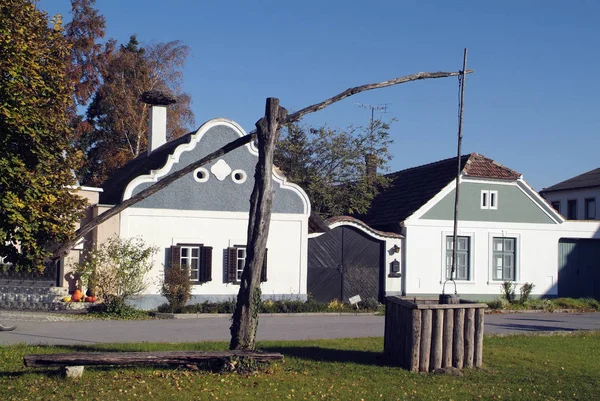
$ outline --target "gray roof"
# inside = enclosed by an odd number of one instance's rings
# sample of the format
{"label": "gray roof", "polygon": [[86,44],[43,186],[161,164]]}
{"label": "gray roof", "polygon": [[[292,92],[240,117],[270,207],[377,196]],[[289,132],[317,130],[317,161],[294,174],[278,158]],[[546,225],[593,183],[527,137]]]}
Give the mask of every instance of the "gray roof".
{"label": "gray roof", "polygon": [[574,189],[583,188],[595,187],[600,186],[600,167],[595,169],[571,178],[551,186],[540,191],[541,194],[550,192],[568,190]]}

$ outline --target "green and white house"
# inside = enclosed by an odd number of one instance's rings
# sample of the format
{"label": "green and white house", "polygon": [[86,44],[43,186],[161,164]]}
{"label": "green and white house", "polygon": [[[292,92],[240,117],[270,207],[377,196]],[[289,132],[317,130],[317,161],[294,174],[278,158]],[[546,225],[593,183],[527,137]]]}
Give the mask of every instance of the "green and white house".
{"label": "green and white house", "polygon": [[[589,266],[589,275],[582,274],[582,263],[594,259],[582,258],[577,248],[569,245],[574,238],[577,242],[600,240],[600,222],[567,221],[531,187],[524,180],[522,175],[484,156],[474,153],[461,157],[458,225],[456,289],[462,298],[487,299],[499,296],[503,281],[511,281],[517,284],[534,283],[533,294],[539,296],[598,296],[594,289],[577,294],[567,292],[581,287],[600,270],[600,258],[596,258],[596,266]],[[457,158],[452,158],[390,174],[391,186],[376,197],[369,212],[359,218],[373,228],[403,235],[402,256],[402,295],[436,295],[441,293],[444,282],[449,278],[452,257],[454,206],[456,184]],[[446,286],[446,293],[454,293],[454,286],[450,281]]]}

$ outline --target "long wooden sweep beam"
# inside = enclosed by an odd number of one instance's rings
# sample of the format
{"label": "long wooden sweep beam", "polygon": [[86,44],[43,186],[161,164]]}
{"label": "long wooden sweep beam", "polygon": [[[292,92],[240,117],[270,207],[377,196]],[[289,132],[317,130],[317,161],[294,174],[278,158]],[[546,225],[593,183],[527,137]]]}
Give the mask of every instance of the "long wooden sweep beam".
{"label": "long wooden sweep beam", "polygon": [[[50,259],[54,260],[61,257],[66,253],[82,238],[97,226],[131,206],[139,202],[169,185],[173,182],[200,167],[230,152],[255,140],[257,135],[255,129],[250,134],[230,142],[218,150],[187,166],[162,178],[156,183],[137,194],[106,211],[79,228],[76,232],[74,238],[58,247],[54,250]],[[368,84],[350,88],[319,103],[314,104],[289,115],[278,125],[281,127],[299,120],[306,115],[321,110],[334,103],[364,91],[382,88],[419,80],[451,77],[461,75],[462,71],[455,72],[421,72],[381,82]],[[472,74],[473,70],[468,70],[464,72]]]}

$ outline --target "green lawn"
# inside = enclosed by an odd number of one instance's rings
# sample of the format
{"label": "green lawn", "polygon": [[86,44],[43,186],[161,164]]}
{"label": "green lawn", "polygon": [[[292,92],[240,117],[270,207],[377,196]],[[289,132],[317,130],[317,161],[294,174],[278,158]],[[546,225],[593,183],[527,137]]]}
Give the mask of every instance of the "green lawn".
{"label": "green lawn", "polygon": [[285,362],[273,365],[265,371],[244,375],[233,373],[220,374],[168,368],[87,368],[82,379],[71,380],[60,377],[55,369],[26,369],[22,362],[23,355],[29,353],[105,350],[126,351],[193,349],[199,350],[226,349],[226,343],[178,344],[118,344],[88,347],[58,347],[20,346],[0,347],[0,400],[139,400],[330,400],[469,400],[474,399],[533,400],[597,400],[600,396],[600,333],[579,333],[563,335],[486,337],[484,343],[484,370],[465,370],[462,377],[443,375],[410,373],[395,367],[387,366],[381,358],[382,338],[259,343],[262,349],[281,352],[285,355]]}

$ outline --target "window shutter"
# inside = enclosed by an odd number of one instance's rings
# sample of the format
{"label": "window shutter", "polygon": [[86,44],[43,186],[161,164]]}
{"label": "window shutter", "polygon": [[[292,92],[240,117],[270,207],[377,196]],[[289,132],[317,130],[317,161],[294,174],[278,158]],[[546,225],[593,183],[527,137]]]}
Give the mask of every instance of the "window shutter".
{"label": "window shutter", "polygon": [[228,247],[227,250],[227,282],[232,283],[237,281],[237,249],[234,247]]}
{"label": "window shutter", "polygon": [[199,282],[205,282],[212,281],[212,247],[204,247],[204,246],[200,248]]}
{"label": "window shutter", "polygon": [[170,247],[171,258],[170,259],[170,267],[179,266],[180,266],[181,260],[181,247],[175,245]]}
{"label": "window shutter", "polygon": [[260,282],[266,282],[267,280],[267,259],[268,249],[265,249],[265,253],[262,267],[261,271]]}

